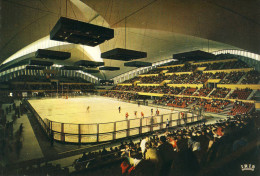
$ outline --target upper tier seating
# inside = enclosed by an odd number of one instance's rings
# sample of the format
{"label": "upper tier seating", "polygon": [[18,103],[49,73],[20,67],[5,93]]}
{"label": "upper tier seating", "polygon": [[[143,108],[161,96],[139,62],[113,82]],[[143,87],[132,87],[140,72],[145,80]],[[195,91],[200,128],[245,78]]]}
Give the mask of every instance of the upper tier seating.
{"label": "upper tier seating", "polygon": [[212,92],[210,96],[210,97],[215,98],[225,98],[228,93],[229,93],[231,89],[222,88],[218,88]]}
{"label": "upper tier seating", "polygon": [[253,91],[250,89],[242,89],[240,90],[238,89],[234,91],[229,97],[229,98],[234,99],[241,99],[246,100],[251,93]]}

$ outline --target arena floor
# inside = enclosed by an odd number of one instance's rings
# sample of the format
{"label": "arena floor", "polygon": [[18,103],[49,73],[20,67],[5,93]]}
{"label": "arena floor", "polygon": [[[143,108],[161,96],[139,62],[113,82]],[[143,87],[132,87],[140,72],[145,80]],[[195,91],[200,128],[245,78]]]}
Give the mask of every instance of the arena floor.
{"label": "arena floor", "polygon": [[[89,97],[85,97],[64,99],[61,98],[57,99],[50,99],[28,100],[33,107],[43,119],[47,118],[47,119],[58,122],[67,123],[83,124],[100,123],[104,123],[125,120],[125,115],[127,111],[129,115],[128,119],[132,119],[136,118],[133,112],[137,111],[137,118],[141,118],[141,112],[143,112],[145,117],[151,116],[151,109],[153,108],[153,114],[158,109],[154,107],[140,105],[129,103],[118,101],[114,99],[104,97],[94,96]],[[159,112],[162,114],[167,114],[175,112],[167,109],[158,108]],[[119,113],[118,107],[121,106],[121,113]],[[89,105],[89,110],[86,109]]]}

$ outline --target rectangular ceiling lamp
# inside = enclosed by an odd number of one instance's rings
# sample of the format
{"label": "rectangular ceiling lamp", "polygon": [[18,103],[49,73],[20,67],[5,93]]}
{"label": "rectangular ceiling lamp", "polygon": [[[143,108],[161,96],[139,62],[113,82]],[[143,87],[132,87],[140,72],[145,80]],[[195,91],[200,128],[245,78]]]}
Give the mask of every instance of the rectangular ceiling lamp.
{"label": "rectangular ceiling lamp", "polygon": [[37,66],[30,65],[26,66],[26,69],[35,70],[43,70],[46,68],[43,66]]}
{"label": "rectangular ceiling lamp", "polygon": [[97,73],[101,72],[97,69],[87,69],[89,68],[85,69],[84,68],[83,72],[90,73]]}
{"label": "rectangular ceiling lamp", "polygon": [[91,67],[95,68],[100,66],[104,66],[104,62],[98,62],[83,60],[81,60],[74,63],[75,66],[78,66]]}
{"label": "rectangular ceiling lamp", "polygon": [[46,61],[36,60],[30,60],[29,63],[29,65],[33,65],[46,66],[52,66],[53,64],[53,62]]}
{"label": "rectangular ceiling lamp", "polygon": [[116,60],[128,61],[136,59],[145,58],[147,57],[147,53],[145,52],[138,51],[125,49],[120,48],[117,48],[113,49],[109,51],[105,52],[101,54],[101,58]]}
{"label": "rectangular ceiling lamp", "polygon": [[56,24],[53,28],[50,33],[50,39],[53,40],[71,43],[77,44],[81,44],[91,46],[96,46],[102,43],[107,40],[114,38],[114,30],[100,26],[95,25],[88,23],[67,18],[63,17],[60,17],[60,18]]}
{"label": "rectangular ceiling lamp", "polygon": [[83,70],[83,68],[82,67],[74,66],[62,66],[64,67],[59,67],[63,70]]}
{"label": "rectangular ceiling lamp", "polygon": [[100,84],[103,85],[110,85],[114,84],[114,80],[100,80]]}
{"label": "rectangular ceiling lamp", "polygon": [[99,70],[112,71],[120,70],[120,67],[115,67],[103,66],[105,67],[100,67]]}
{"label": "rectangular ceiling lamp", "polygon": [[152,66],[152,63],[148,62],[136,61],[131,61],[133,62],[128,62],[124,63],[124,66],[131,67],[139,67],[137,68],[141,67],[145,67]]}
{"label": "rectangular ceiling lamp", "polygon": [[67,52],[57,51],[42,49],[38,49],[35,54],[35,57],[38,58],[45,58],[59,60],[65,60],[71,57],[71,53]]}
{"label": "rectangular ceiling lamp", "polygon": [[194,51],[186,52],[183,53],[173,54],[173,58],[176,59],[178,59],[180,61],[193,61],[210,60],[215,59],[215,55],[210,53],[198,50]]}

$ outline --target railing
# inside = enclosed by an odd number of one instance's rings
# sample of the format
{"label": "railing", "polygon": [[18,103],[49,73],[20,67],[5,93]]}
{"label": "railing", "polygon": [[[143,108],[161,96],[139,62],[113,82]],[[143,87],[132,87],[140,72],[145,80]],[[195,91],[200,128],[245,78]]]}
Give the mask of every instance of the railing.
{"label": "railing", "polygon": [[183,112],[184,114],[183,118],[181,118],[180,112],[173,112],[173,113],[147,117],[143,118],[139,118],[120,121],[106,123],[86,124],[61,123],[59,122],[51,121],[47,119],[42,119],[39,115],[30,104],[26,99],[25,101],[28,107],[40,124],[44,131],[49,137],[53,134],[53,139],[57,141],[72,143],[88,143],[101,142],[115,140],[132,136],[140,135],[151,132],[161,130],[166,128],[167,120],[169,121],[169,127],[175,127],[181,125],[186,125],[201,120],[199,116],[192,114],[194,113]]}

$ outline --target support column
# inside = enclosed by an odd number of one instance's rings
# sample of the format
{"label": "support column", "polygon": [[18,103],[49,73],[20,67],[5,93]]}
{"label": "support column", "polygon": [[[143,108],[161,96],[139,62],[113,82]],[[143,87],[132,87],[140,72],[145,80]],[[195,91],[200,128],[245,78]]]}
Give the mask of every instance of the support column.
{"label": "support column", "polygon": [[170,115],[169,123],[169,127],[172,127],[172,112]]}
{"label": "support column", "polygon": [[163,115],[161,115],[160,122],[160,129],[163,129]]}
{"label": "support column", "polygon": [[116,122],[114,122],[114,126],[113,139],[114,141],[116,138]]}
{"label": "support column", "polygon": [[78,143],[81,144],[81,126],[82,125],[78,124]]}
{"label": "support column", "polygon": [[129,130],[130,126],[130,122],[131,121],[127,120],[127,131],[125,132],[127,132],[126,136],[129,137],[129,132],[130,128]]}
{"label": "support column", "polygon": [[64,123],[61,123],[61,141],[64,142],[65,140],[64,127]]}
{"label": "support column", "polygon": [[99,142],[99,124],[97,124],[97,142]]}
{"label": "support column", "polygon": [[140,118],[140,125],[139,130],[139,134],[142,134],[142,118]]}

